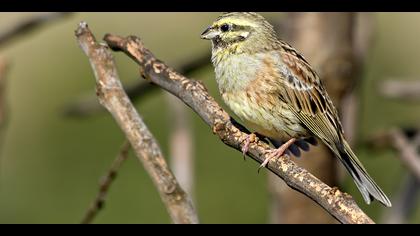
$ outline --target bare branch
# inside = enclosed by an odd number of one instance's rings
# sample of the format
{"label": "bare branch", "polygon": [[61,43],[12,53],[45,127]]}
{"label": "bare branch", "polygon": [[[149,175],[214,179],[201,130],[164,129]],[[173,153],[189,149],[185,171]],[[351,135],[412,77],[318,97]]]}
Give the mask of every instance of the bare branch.
{"label": "bare branch", "polygon": [[[75,102],[74,101],[64,106],[63,113],[65,116],[79,118],[83,118],[96,115],[106,110],[98,103],[96,96],[92,95],[82,97]],[[124,88],[131,101],[134,102],[148,95],[158,91],[158,87],[144,81],[140,79],[136,79],[133,84],[129,85]],[[199,68],[203,67],[210,64],[210,54],[206,53],[202,53],[199,57],[195,57],[179,66],[178,71],[183,74],[187,75]]]}
{"label": "bare branch", "polygon": [[415,146],[411,143],[409,141],[405,135],[399,130],[397,129],[392,129],[389,134],[391,139],[391,143],[395,149],[399,151],[400,155],[400,159],[401,161],[410,172],[420,181],[420,159],[419,155],[416,150]]}
{"label": "bare branch", "polygon": [[101,104],[112,114],[117,123],[124,132],[139,160],[143,165],[157,188],[161,198],[167,209],[171,218],[174,223],[198,223],[198,218],[189,196],[182,189],[179,185],[176,179],[169,169],[161,151],[154,137],[150,132],[139,115],[124,91],[116,70],[115,62],[110,52],[105,45],[99,45],[85,22],[81,22],[76,31],[76,36],[80,46],[88,57],[96,78],[97,90],[97,95]]}
{"label": "bare branch", "polygon": [[116,158],[107,172],[101,179],[100,184],[99,191],[96,197],[89,207],[85,214],[81,223],[84,224],[90,224],[93,220],[99,211],[103,208],[108,191],[112,183],[116,177],[117,173],[121,166],[123,162],[127,159],[130,148],[130,145],[128,141],[125,141],[121,147],[119,152]]}
{"label": "bare branch", "polygon": [[[123,51],[137,63],[139,64],[142,75],[150,81],[168,91],[176,96],[189,106],[205,121],[225,144],[240,151],[243,144],[246,134],[242,132],[231,123],[229,115],[224,111],[208,93],[203,84],[197,81],[189,79],[176,72],[159,60],[155,58],[151,52],[145,48],[140,39],[134,36],[130,36],[126,38],[114,35],[107,34],[104,39],[113,50],[119,51]],[[316,202],[338,220],[343,223],[374,223],[357,205],[351,196],[325,184],[307,171],[299,167],[287,157],[282,157],[277,160],[270,161],[267,168],[281,178],[292,188],[304,194]],[[250,144],[248,155],[260,164],[267,158],[266,151],[270,149],[269,145],[261,141],[257,141]]]}
{"label": "bare branch", "polygon": [[419,143],[418,136],[414,137],[413,142],[410,142],[408,138],[401,129],[394,128],[389,131],[378,132],[368,139],[367,143],[371,148],[382,149],[387,147],[391,147],[399,152],[399,158],[403,165],[420,181],[420,155],[416,149],[420,144]]}
{"label": "bare branch", "polygon": [[[72,101],[68,104],[64,105],[63,110],[63,115],[68,117],[77,118],[84,118],[102,113],[105,109],[98,103],[96,96],[92,95],[82,96],[78,99],[76,101]],[[200,68],[210,65],[210,59],[211,55],[207,49],[206,52],[200,53],[197,57],[190,58],[185,62],[181,63],[181,65],[176,67],[178,72],[187,76],[191,73],[195,71]],[[124,88],[131,101],[134,102],[147,95],[157,91],[158,87],[152,85],[139,79],[135,79],[132,85],[124,86]],[[284,31],[285,24],[280,25],[283,21],[279,22],[275,22],[280,23],[276,25],[276,32]]]}
{"label": "bare branch", "polygon": [[419,101],[420,97],[420,81],[418,80],[385,80],[379,84],[379,90],[382,95],[388,98],[404,100],[405,101]]}
{"label": "bare branch", "polygon": [[[392,224],[398,224],[405,223],[415,206],[417,202],[420,186],[420,179],[415,176],[416,171],[415,168],[420,165],[420,134],[418,130],[414,128],[406,128],[404,129],[393,129],[390,131],[386,131],[378,132],[369,138],[366,143],[370,148],[379,149],[384,149],[390,147],[398,152],[399,159],[409,170],[409,175],[404,179],[400,185],[400,187],[393,200],[393,207],[386,210],[384,216],[383,223]],[[412,165],[412,167],[407,167]]]}
{"label": "bare branch", "polygon": [[65,16],[67,16],[71,13],[59,12],[53,12],[49,13],[44,13],[24,20],[12,26],[7,30],[0,32],[0,46],[2,46],[6,43],[10,42],[13,39],[23,35],[32,31],[44,25],[48,22],[55,21],[53,20],[59,19]]}
{"label": "bare branch", "polygon": [[[65,116],[77,118],[83,118],[95,115],[107,111],[104,107],[100,105],[96,96],[88,94],[90,95],[80,97],[76,102],[72,101],[72,102],[64,106],[63,113]],[[136,82],[131,85],[125,87],[124,89],[132,102],[134,102],[140,98],[157,91],[157,88],[151,84],[143,82],[138,78],[138,82]]]}
{"label": "bare branch", "polygon": [[401,190],[399,190],[397,196],[392,200],[393,204],[393,208],[388,208],[383,221],[386,224],[402,224],[407,223],[407,220],[416,208],[416,204],[418,200],[418,196],[420,191],[420,181],[411,174],[402,182],[404,183],[400,184]]}
{"label": "bare branch", "polygon": [[170,124],[170,132],[169,139],[171,163],[171,167],[180,184],[187,193],[193,198],[194,180],[194,166],[193,143],[191,120],[187,112],[187,107],[175,97],[167,93],[165,97],[168,103],[169,111],[171,115]]}

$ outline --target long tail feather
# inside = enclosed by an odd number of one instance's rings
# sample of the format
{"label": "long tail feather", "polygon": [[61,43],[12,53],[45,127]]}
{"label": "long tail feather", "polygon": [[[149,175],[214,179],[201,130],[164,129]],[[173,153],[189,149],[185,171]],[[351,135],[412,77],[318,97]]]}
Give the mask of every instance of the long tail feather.
{"label": "long tail feather", "polygon": [[383,204],[388,207],[392,206],[391,202],[385,194],[369,175],[366,170],[357,158],[347,142],[343,138],[343,145],[337,146],[338,152],[338,156],[342,162],[353,178],[356,185],[360,191],[366,203],[370,204],[372,200],[376,199]]}

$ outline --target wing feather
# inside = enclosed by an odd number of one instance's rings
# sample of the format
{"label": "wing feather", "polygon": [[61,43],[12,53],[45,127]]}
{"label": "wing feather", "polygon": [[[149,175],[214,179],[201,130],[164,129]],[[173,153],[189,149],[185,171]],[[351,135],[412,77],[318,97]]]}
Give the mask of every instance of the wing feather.
{"label": "wing feather", "polygon": [[342,136],[342,127],[338,117],[338,113],[327,93],[321,81],[318,76],[307,62],[294,50],[289,49],[280,52],[280,57],[282,61],[279,71],[282,73],[280,83],[279,98],[288,105],[302,123],[313,133],[325,141],[333,146],[331,142],[340,143]]}

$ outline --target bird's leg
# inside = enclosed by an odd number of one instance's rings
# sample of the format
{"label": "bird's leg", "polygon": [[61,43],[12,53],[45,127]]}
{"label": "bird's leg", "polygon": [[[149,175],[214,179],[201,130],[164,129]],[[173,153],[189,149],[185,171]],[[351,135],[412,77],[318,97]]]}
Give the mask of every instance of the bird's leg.
{"label": "bird's leg", "polygon": [[245,159],[246,153],[248,152],[249,146],[251,142],[255,142],[259,140],[260,140],[268,144],[268,141],[265,136],[260,134],[256,132],[253,132],[253,133],[246,128],[234,119],[235,118],[230,117],[230,121],[231,121],[233,125],[241,131],[247,134],[246,138],[244,139],[245,143],[243,147],[241,148],[243,155],[245,161]]}
{"label": "bird's leg", "polygon": [[284,154],[285,152],[296,140],[295,138],[291,138],[290,140],[283,144],[278,148],[273,151],[272,150],[266,151],[268,152],[272,152],[265,160],[260,166],[258,169],[258,173],[261,168],[266,167],[266,166],[270,160],[274,158],[278,158]]}
{"label": "bird's leg", "polygon": [[245,161],[246,152],[247,153],[249,149],[249,145],[253,142],[256,142],[260,140],[268,144],[268,142],[266,139],[266,137],[256,132],[252,132],[254,133],[247,134],[245,139],[241,142],[245,142],[246,143],[242,146],[241,150],[243,154],[243,155]]}
{"label": "bird's leg", "polygon": [[241,149],[242,151],[242,153],[245,161],[245,159],[246,153],[248,152],[250,143],[253,142],[257,141],[257,137],[256,133],[250,133],[252,134],[247,134],[245,139],[244,140],[245,143],[244,144]]}

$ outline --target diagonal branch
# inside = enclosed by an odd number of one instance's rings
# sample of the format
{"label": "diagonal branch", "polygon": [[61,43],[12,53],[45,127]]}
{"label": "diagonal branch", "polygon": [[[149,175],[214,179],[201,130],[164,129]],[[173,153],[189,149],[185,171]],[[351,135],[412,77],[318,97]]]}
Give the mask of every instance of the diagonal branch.
{"label": "diagonal branch", "polygon": [[393,207],[388,209],[387,210],[384,217],[383,223],[388,224],[405,224],[409,218],[413,213],[416,209],[416,205],[418,201],[419,197],[418,197],[420,190],[420,181],[414,176],[411,174],[405,178],[400,185],[399,190],[395,195],[394,199],[392,199]]}
{"label": "diagonal branch", "polygon": [[393,224],[398,224],[405,223],[415,207],[417,201],[420,188],[420,180],[419,176],[420,170],[420,156],[418,151],[420,146],[420,135],[417,129],[411,127],[409,128],[394,128],[387,131],[378,132],[370,137],[366,142],[369,147],[375,149],[383,149],[389,147],[395,150],[398,154],[399,161],[408,169],[409,173],[402,182],[400,188],[395,195],[393,202],[393,208],[387,209],[382,223]]}
{"label": "diagonal branch", "polygon": [[89,59],[96,78],[97,91],[97,95],[101,104],[112,114],[117,123],[124,132],[139,160],[143,165],[150,176],[159,193],[161,198],[167,209],[171,218],[174,223],[198,223],[198,218],[190,198],[179,185],[175,177],[169,169],[158,144],[153,136],[148,129],[132,104],[124,90],[118,76],[114,60],[110,52],[106,46],[97,43],[96,40],[85,22],[81,22],[75,33],[80,46]]}
{"label": "diagonal branch", "polygon": [[70,13],[58,12],[51,12],[49,13],[45,13],[29,18],[17,23],[11,27],[7,30],[0,32],[0,46],[4,45],[4,44],[9,42],[13,39],[17,37],[21,36],[32,31],[37,28],[44,25],[48,22],[54,21],[54,20],[62,18],[62,17],[70,15]]}
{"label": "diagonal branch", "polygon": [[[139,65],[142,76],[181,99],[184,103],[190,107],[210,126],[215,134],[227,145],[240,151],[241,150],[242,142],[247,135],[238,129],[231,123],[229,116],[216,102],[209,94],[203,84],[198,81],[189,79],[176,72],[161,61],[155,58],[153,54],[145,47],[139,38],[132,36],[125,38],[114,35],[108,34],[103,38],[114,51],[123,51]],[[351,196],[338,190],[337,188],[331,188],[304,169],[297,166],[294,162],[287,158],[282,157],[275,161],[270,161],[266,168],[281,178],[292,188],[304,194],[316,202],[338,220],[343,223],[374,223],[357,205]],[[248,155],[253,159],[259,163],[263,162],[267,156],[265,154],[269,147],[265,142],[257,141],[250,144]]]}
{"label": "diagonal branch", "polygon": [[96,197],[89,207],[84,216],[81,224],[90,224],[99,211],[103,208],[105,201],[106,196],[111,185],[114,179],[116,178],[117,172],[120,168],[123,162],[127,159],[130,148],[128,141],[125,141],[120,150],[116,158],[113,162],[111,166],[106,175],[101,178],[100,184],[99,191]]}
{"label": "diagonal branch", "polygon": [[400,159],[401,161],[405,166],[417,179],[420,183],[420,159],[419,155],[416,150],[416,146],[408,140],[408,138],[404,135],[402,131],[398,129],[394,129],[389,132],[389,135],[391,140],[391,144],[395,149],[399,151],[400,155]]}
{"label": "diagonal branch", "polygon": [[[97,96],[89,94],[81,97],[76,100],[77,101],[72,101],[68,104],[64,105],[62,112],[64,116],[75,118],[84,118],[98,114],[102,113],[107,110],[98,102]],[[126,86],[124,89],[132,102],[134,102],[140,98],[145,96],[157,90],[157,88],[148,83],[141,82],[137,83],[137,82],[129,86]]]}
{"label": "diagonal branch", "polygon": [[[82,97],[76,101],[65,105],[63,109],[63,113],[65,116],[77,118],[83,118],[96,115],[106,110],[98,103],[96,96],[90,96]],[[146,82],[142,81],[138,79],[130,85],[125,86],[125,90],[131,101],[134,102],[147,95],[157,91],[158,87]],[[205,66],[210,64],[209,58],[210,54],[205,53],[197,57],[195,57],[179,66],[180,73],[185,74],[189,74],[197,69]]]}
{"label": "diagonal branch", "polygon": [[367,145],[372,148],[376,148],[377,149],[387,147],[391,147],[399,153],[399,159],[401,162],[420,183],[420,156],[416,149],[420,147],[419,140],[419,136],[414,137],[414,140],[410,142],[409,137],[409,133],[417,133],[416,129],[412,129],[412,128],[404,130],[400,128],[393,128],[392,130],[379,132],[373,135],[367,141]]}
{"label": "diagonal branch", "polygon": [[[62,112],[64,116],[72,118],[84,118],[95,115],[100,114],[106,110],[98,103],[96,96],[88,94],[88,95],[82,96],[75,101],[72,101],[64,105]],[[210,65],[210,60],[208,59],[212,56],[208,50],[202,53],[197,56],[190,58],[176,67],[177,70],[180,74],[187,75],[197,70],[206,66]],[[128,86],[124,86],[124,88],[131,101],[134,102],[145,96],[157,91],[158,87],[138,79]],[[276,25],[276,32],[282,32],[286,26],[282,24],[283,25]]]}

